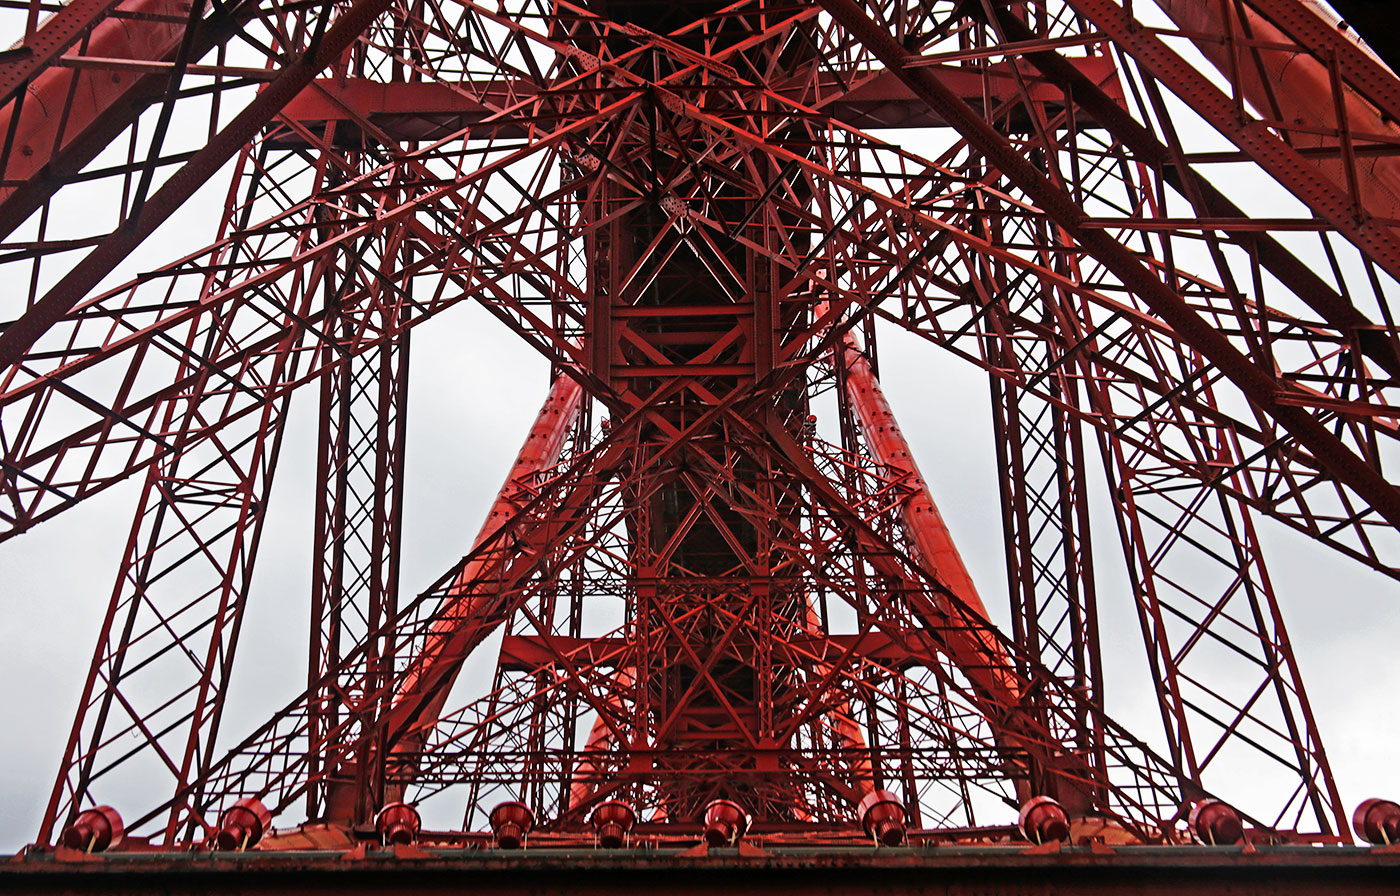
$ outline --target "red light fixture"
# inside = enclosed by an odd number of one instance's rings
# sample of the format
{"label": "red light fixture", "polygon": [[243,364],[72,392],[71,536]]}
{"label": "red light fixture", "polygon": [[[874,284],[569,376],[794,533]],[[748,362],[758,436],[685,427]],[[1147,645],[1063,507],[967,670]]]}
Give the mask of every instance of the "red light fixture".
{"label": "red light fixture", "polygon": [[1206,799],[1198,802],[1192,807],[1188,817],[1188,825],[1193,836],[1203,845],[1230,845],[1240,843],[1244,838],[1243,824],[1237,812],[1231,806],[1217,799]]}
{"label": "red light fixture", "polygon": [[596,833],[599,845],[608,849],[622,848],[626,843],[629,834],[636,821],[636,813],[633,807],[625,802],[613,800],[605,802],[596,807],[591,816],[590,821]]}
{"label": "red light fixture", "polygon": [[61,842],[66,847],[93,853],[101,852],[120,845],[124,838],[124,824],[118,812],[110,806],[103,805],[85,810],[79,814],[74,823],[63,831]]}
{"label": "red light fixture", "polygon": [[1400,805],[1393,801],[1379,798],[1371,798],[1362,802],[1354,812],[1352,821],[1355,833],[1365,842],[1379,846],[1400,843]]}
{"label": "red light fixture", "polygon": [[213,845],[217,850],[242,850],[256,845],[271,826],[271,813],[257,798],[242,798],[220,815],[218,830],[214,836]]}
{"label": "red light fixture", "polygon": [[523,802],[511,801],[499,804],[490,811],[489,823],[496,838],[497,847],[504,849],[518,849],[522,847],[528,834],[534,825],[534,817],[532,811]]}
{"label": "red light fixture", "polygon": [[737,802],[722,799],[712,801],[707,805],[703,817],[705,842],[712,847],[736,844],[748,830],[750,819],[746,811]]}
{"label": "red light fixture", "polygon": [[411,844],[416,840],[421,828],[421,817],[413,806],[400,802],[396,802],[385,806],[376,816],[376,830],[383,843],[397,845]]}
{"label": "red light fixture", "polygon": [[906,835],[906,811],[901,801],[890,790],[874,790],[862,800],[857,811],[865,832],[879,844],[887,846],[898,846],[904,842]]}
{"label": "red light fixture", "polygon": [[1041,844],[1053,841],[1067,841],[1070,835],[1068,816],[1062,806],[1055,800],[1047,795],[1033,797],[1024,804],[1018,816],[1018,828],[1026,839],[1037,844]]}

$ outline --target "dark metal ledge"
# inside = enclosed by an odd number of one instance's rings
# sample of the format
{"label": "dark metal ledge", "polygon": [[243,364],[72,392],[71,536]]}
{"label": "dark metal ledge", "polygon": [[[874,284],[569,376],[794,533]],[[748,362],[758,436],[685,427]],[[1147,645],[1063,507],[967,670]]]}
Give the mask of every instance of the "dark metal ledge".
{"label": "dark metal ledge", "polygon": [[34,853],[0,863],[0,893],[224,894],[469,893],[487,896],[713,896],[759,892],[776,896],[1035,896],[1130,893],[1146,896],[1219,893],[1233,896],[1400,892],[1400,850],[1341,847],[1267,847],[1248,852],[1239,847],[1172,847],[1068,848],[1051,852],[1012,847],[784,850],[762,855],[740,855],[736,850],[717,850],[708,855],[686,855],[674,850],[577,851],[371,850],[364,855],[317,852],[179,853],[121,853],[90,859]]}

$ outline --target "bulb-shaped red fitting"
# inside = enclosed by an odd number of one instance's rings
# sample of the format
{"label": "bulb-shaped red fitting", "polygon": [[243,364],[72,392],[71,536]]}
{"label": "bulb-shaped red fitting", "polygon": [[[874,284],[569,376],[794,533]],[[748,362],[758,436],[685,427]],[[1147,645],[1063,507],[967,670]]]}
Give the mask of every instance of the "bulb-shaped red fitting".
{"label": "bulb-shaped red fitting", "polygon": [[94,853],[118,846],[124,838],[124,824],[119,814],[114,808],[105,805],[83,810],[71,825],[64,830],[61,837],[62,844],[66,847]]}
{"label": "bulb-shaped red fitting", "polygon": [[388,844],[406,845],[415,842],[421,829],[421,817],[413,806],[401,802],[397,802],[384,806],[377,815],[375,820],[376,830],[383,843]]}
{"label": "bulb-shaped red fitting", "polygon": [[497,847],[504,849],[517,849],[522,847],[528,834],[532,830],[534,823],[533,813],[523,802],[511,801],[499,804],[490,811],[489,824],[496,838]]}
{"label": "bulb-shaped red fitting", "polygon": [[898,846],[904,842],[906,834],[906,810],[902,803],[890,790],[875,790],[862,799],[858,809],[858,814],[865,832],[880,844],[888,846]]}
{"label": "bulb-shaped red fitting", "polygon": [[1365,842],[1375,845],[1390,845],[1400,843],[1400,805],[1393,801],[1377,798],[1364,800],[1355,810],[1352,821],[1355,832]]}
{"label": "bulb-shaped red fitting", "polygon": [[241,799],[221,814],[218,829],[213,840],[216,850],[242,850],[256,845],[271,827],[271,813],[258,799],[249,797]]}
{"label": "bulb-shaped red fitting", "polygon": [[706,806],[703,818],[705,842],[713,847],[736,844],[748,830],[750,819],[745,810],[736,802],[721,799],[712,801]]}
{"label": "bulb-shaped red fitting", "polygon": [[1188,826],[1193,836],[1201,843],[1207,845],[1230,845],[1240,843],[1244,837],[1243,824],[1237,812],[1229,805],[1218,799],[1204,799],[1194,804],[1188,815]]}
{"label": "bulb-shaped red fitting", "polygon": [[1030,798],[1022,807],[1018,816],[1018,828],[1026,839],[1037,844],[1068,840],[1070,835],[1068,816],[1062,806],[1055,800],[1048,796],[1041,795]]}
{"label": "bulb-shaped red fitting", "polygon": [[633,807],[625,802],[613,800],[605,802],[596,807],[591,816],[590,821],[595,831],[600,846],[609,849],[621,848],[626,844],[628,836],[636,821],[636,813]]}

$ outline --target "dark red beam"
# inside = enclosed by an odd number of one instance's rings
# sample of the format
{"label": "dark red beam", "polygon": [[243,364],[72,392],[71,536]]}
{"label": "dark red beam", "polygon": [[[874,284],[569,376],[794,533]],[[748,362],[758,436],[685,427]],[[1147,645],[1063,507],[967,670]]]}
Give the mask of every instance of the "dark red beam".
{"label": "dark red beam", "polygon": [[107,14],[117,4],[117,0],[71,0],[47,19],[15,47],[0,64],[0,104],[7,103],[29,82],[83,35],[85,31]]}
{"label": "dark red beam", "polygon": [[1393,0],[1327,0],[1333,9],[1342,16],[1348,27],[1353,28],[1381,58],[1393,69],[1400,71],[1400,34],[1395,27],[1395,8]]}
{"label": "dark red beam", "polygon": [[821,855],[781,853],[740,856],[731,848],[708,855],[682,855],[680,849],[620,850],[412,850],[411,857],[373,848],[362,858],[353,853],[152,853],[64,863],[44,854],[0,865],[0,889],[8,893],[58,894],[294,894],[457,894],[468,888],[474,896],[713,896],[741,893],[769,896],[949,896],[974,892],[985,896],[1043,896],[1077,894],[1288,896],[1311,894],[1393,894],[1400,875],[1400,852],[1349,848],[1267,847],[1247,853],[1236,847],[1067,848],[1056,852],[1033,851],[1022,844],[1003,847],[954,847],[879,849],[866,845],[825,849]]}
{"label": "dark red beam", "polygon": [[[58,57],[85,33],[84,56],[156,64],[173,64],[184,37],[190,4],[167,0],[78,0],[63,7],[15,51],[19,55],[0,70],[0,217],[0,236],[9,235],[123,132],[170,87],[172,72],[73,68],[58,64]],[[204,21],[190,49],[195,59],[230,36],[257,4],[241,3]]]}
{"label": "dark red beam", "polygon": [[[1094,83],[1074,60],[1050,51],[1029,51],[1023,57],[1049,79],[1074,96],[1075,102],[1133,152],[1136,157],[1160,170],[1167,183],[1193,201],[1202,221],[1209,217],[1219,218],[1219,223],[1252,221],[1247,215],[1208,180],[1172,154],[1172,150],[1130,114],[1121,99]],[[1392,341],[1374,336],[1381,330],[1262,226],[1253,231],[1247,241],[1262,263],[1284,284],[1336,329],[1358,340],[1363,351],[1391,374],[1400,376],[1400,358]],[[1011,40],[1026,41],[1035,37],[1026,24],[1005,10],[997,10],[997,25]]]}
{"label": "dark red beam", "polygon": [[[538,125],[538,110],[531,108],[487,121],[499,111],[538,93],[538,86],[521,80],[503,80],[455,85],[438,82],[383,82],[364,79],[318,79],[289,102],[279,117],[315,129],[327,122],[344,123],[344,133],[337,129],[336,140],[351,139],[356,119],[368,120],[376,130],[404,143],[439,139],[471,127],[474,136],[527,136],[532,125]],[[862,130],[897,127],[948,127],[948,122],[917,97],[905,84],[888,72],[880,72],[821,107],[821,111]],[[990,83],[992,105],[1001,105],[1019,96],[1017,74],[1003,62],[985,73],[962,66],[942,65],[928,67],[966,102],[980,106],[987,97],[987,87]],[[1080,76],[1117,100],[1123,97],[1110,60],[1103,57],[1076,57],[1069,60]],[[1063,91],[1023,65],[1021,75],[1034,97],[1052,107],[1063,102]],[[794,102],[805,103],[813,83],[805,81],[790,90],[779,86],[774,91]],[[832,96],[838,88],[832,76],[821,77],[821,96]]]}
{"label": "dark red beam", "polygon": [[390,0],[359,0],[337,17],[319,41],[293,60],[247,106],[157,190],[127,224],[106,237],[40,299],[0,334],[0,369],[18,362],[44,333],[73,307],[247,144],[296,95],[327,67],[390,5]]}
{"label": "dark red beam", "polygon": [[1400,490],[1307,411],[1279,400],[1288,387],[1238,348],[1186,303],[1182,296],[1162,282],[1134,253],[1107,233],[1087,225],[1084,210],[971,107],[926,68],[916,66],[917,60],[853,0],[820,0],[823,7],[930,106],[955,125],[965,140],[1018,187],[1078,244],[1147,304],[1183,341],[1191,345],[1225,374],[1254,405],[1272,417],[1316,458],[1321,467],[1350,488],[1390,524],[1400,527]]}
{"label": "dark red beam", "polygon": [[[888,668],[901,670],[928,663],[928,658],[941,650],[927,632],[910,632],[902,645],[886,634],[877,632],[789,638],[788,642],[800,655],[794,658],[795,663],[806,660],[813,665],[834,660],[851,652]],[[499,660],[501,668],[529,672],[548,666],[564,655],[577,667],[609,666],[632,661],[624,652],[628,642],[620,638],[585,638],[564,636],[506,635],[502,641]]]}

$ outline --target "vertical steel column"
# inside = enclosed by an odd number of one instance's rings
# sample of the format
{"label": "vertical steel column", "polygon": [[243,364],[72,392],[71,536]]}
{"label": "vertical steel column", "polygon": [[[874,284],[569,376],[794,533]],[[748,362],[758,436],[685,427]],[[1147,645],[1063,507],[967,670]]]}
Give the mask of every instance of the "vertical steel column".
{"label": "vertical steel column", "polygon": [[[1066,743],[1083,752],[1092,766],[1103,769],[1101,736],[1086,706],[1102,704],[1103,690],[1082,436],[1079,423],[1056,405],[1006,385],[999,377],[991,376],[992,412],[1014,638],[1030,656],[1035,657],[1084,701],[1067,708],[1076,720],[1074,730],[1057,731]],[[1055,388],[1060,397],[1073,401],[1072,386],[1058,382]],[[1039,707],[1036,715],[1047,725],[1052,716]],[[1003,340],[1000,351],[1016,351],[1010,340]],[[1035,342],[1020,350],[1035,351]],[[1032,370],[1029,359],[1021,360]]]}
{"label": "vertical steel column", "polygon": [[[178,448],[151,466],[60,772],[38,839],[46,843],[61,824],[87,806],[103,800],[96,794],[130,776],[183,797],[170,808],[162,836],[167,843],[202,832],[203,770],[211,760],[280,443],[287,397],[265,404],[261,413],[213,438],[189,442],[183,434],[196,427],[209,402],[217,403],[217,393],[202,394],[202,382],[186,404],[172,403],[166,418]],[[265,375],[273,385],[295,373],[295,355],[278,352]]]}
{"label": "vertical steel column", "polygon": [[[452,598],[449,607],[441,613],[440,621],[434,623],[414,663],[394,697],[390,711],[398,722],[388,726],[393,735],[403,735],[404,727],[411,724],[420,729],[434,725],[465,655],[456,645],[464,619],[479,623],[471,605],[477,588],[492,571],[492,560],[469,562],[458,575],[451,589]],[[568,376],[557,377],[472,547],[474,551],[499,532],[521,507],[530,478],[557,462],[571,432],[583,398],[582,386]],[[496,618],[494,626],[505,622]]]}
{"label": "vertical steel column", "polygon": [[[1156,464],[1108,428],[1099,433],[1109,488],[1164,727],[1174,760],[1198,789],[1213,781],[1209,769],[1248,757],[1260,782],[1274,772],[1282,799],[1268,823],[1284,829],[1297,827],[1310,815],[1323,834],[1348,839],[1348,821],[1310,705],[1248,507],[1228,493],[1203,484],[1190,488],[1162,478]],[[1225,471],[1236,466],[1237,447],[1224,437],[1201,446],[1212,453],[1205,460]],[[1091,399],[1110,421],[1115,421],[1105,394]]]}
{"label": "vertical steel column", "polygon": [[[404,461],[410,336],[405,332],[322,376],[308,682],[325,688],[326,675],[340,669],[345,650],[369,637],[375,644],[368,666],[369,681],[341,680],[327,690],[312,719],[313,743],[319,743],[338,722],[346,694],[376,692],[391,669],[395,653],[393,632],[374,633],[397,614]],[[382,776],[372,774],[368,763],[359,765],[369,777],[367,788],[358,788],[354,818],[361,820],[383,799]],[[308,790],[308,818],[321,816],[323,787]],[[311,756],[313,780],[317,772],[317,757]],[[338,322],[349,339],[349,323]]]}
{"label": "vertical steel column", "polygon": [[[1088,707],[1103,705],[1103,686],[1083,440],[1079,418],[1068,412],[1082,401],[1075,380],[1057,360],[1065,356],[1064,346],[1051,346],[1044,335],[1074,326],[1057,318],[1056,291],[1033,277],[1014,277],[1000,260],[988,259],[983,266],[987,279],[980,290],[989,310],[985,354],[994,370],[1040,371],[1041,394],[1006,383],[998,374],[990,375],[994,448],[996,453],[1013,636],[1028,657],[1039,663],[1080,700],[1053,713],[1043,702],[1048,695],[1037,692],[1032,709],[1041,725],[1072,718],[1073,725],[1051,729],[1097,773],[1105,773],[1102,733]],[[1052,227],[1018,220],[989,197],[983,201],[988,213],[982,225],[997,243],[1014,244],[1029,226],[1039,229],[1042,241],[1052,238]],[[1073,811],[1088,811],[1100,798],[1087,783],[1082,792],[1058,794]],[[1064,260],[1042,255],[1039,262],[1049,269],[1064,268]]]}

